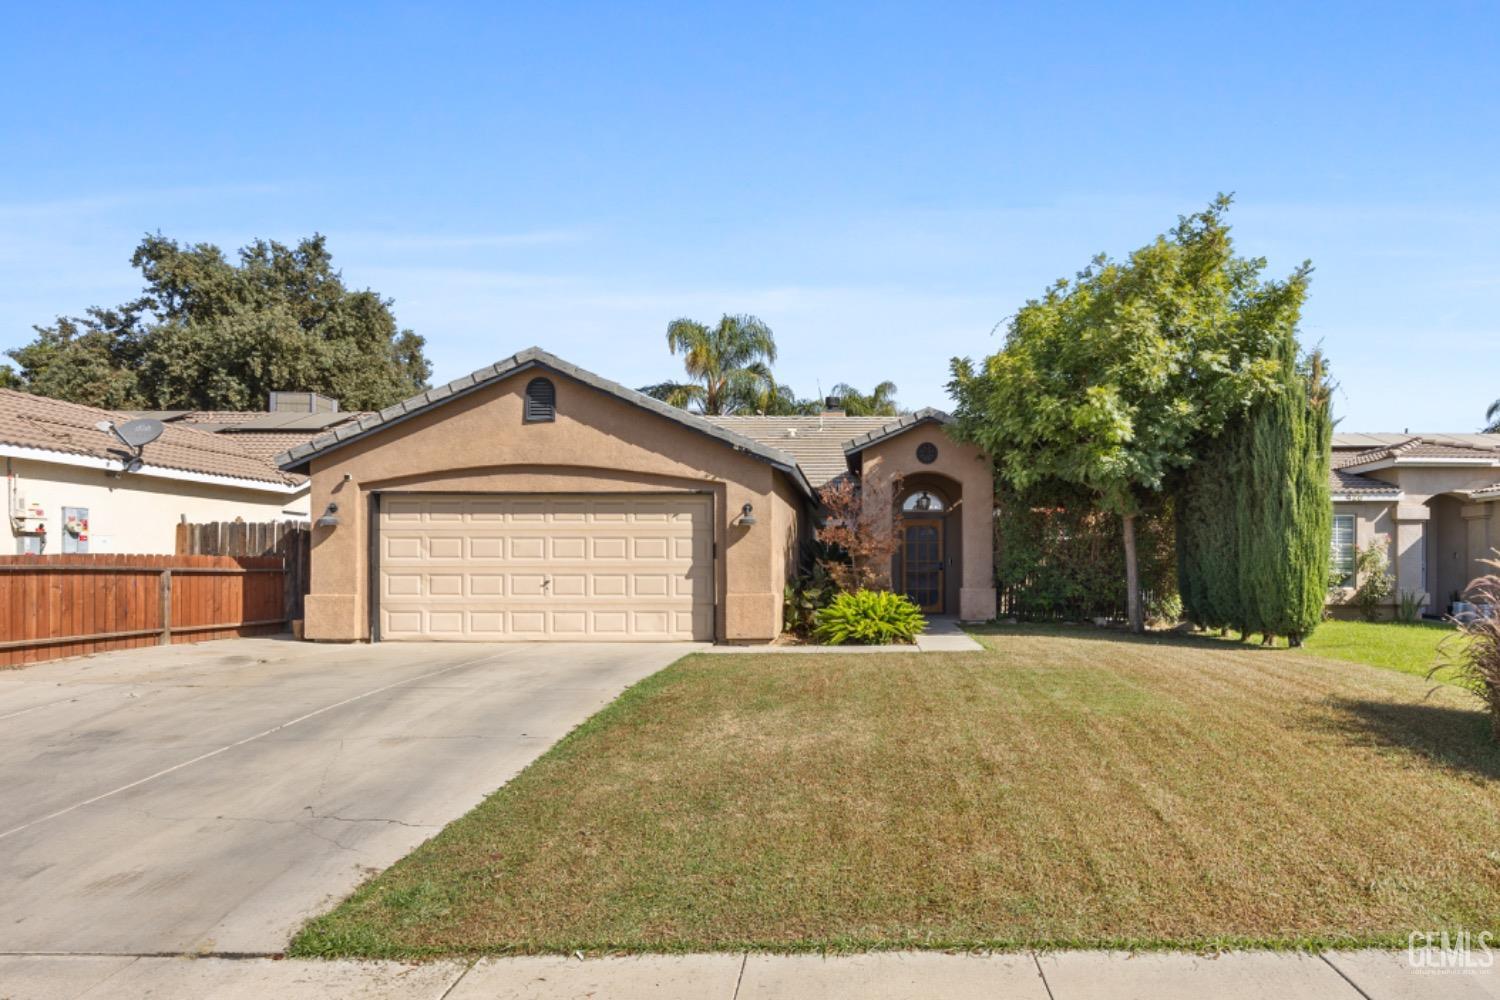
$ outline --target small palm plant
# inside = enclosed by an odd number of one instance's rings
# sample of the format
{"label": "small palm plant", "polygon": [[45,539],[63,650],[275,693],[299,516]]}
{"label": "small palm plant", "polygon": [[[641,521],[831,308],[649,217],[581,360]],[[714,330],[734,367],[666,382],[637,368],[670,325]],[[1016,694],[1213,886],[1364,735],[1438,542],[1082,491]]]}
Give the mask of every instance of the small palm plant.
{"label": "small palm plant", "polygon": [[1429,674],[1429,678],[1445,667],[1452,669],[1452,682],[1466,689],[1484,702],[1491,714],[1492,734],[1496,742],[1500,742],[1500,558],[1482,561],[1495,571],[1474,580],[1468,588],[1467,596],[1478,612],[1456,622],[1458,633],[1444,640],[1441,648],[1443,660]]}

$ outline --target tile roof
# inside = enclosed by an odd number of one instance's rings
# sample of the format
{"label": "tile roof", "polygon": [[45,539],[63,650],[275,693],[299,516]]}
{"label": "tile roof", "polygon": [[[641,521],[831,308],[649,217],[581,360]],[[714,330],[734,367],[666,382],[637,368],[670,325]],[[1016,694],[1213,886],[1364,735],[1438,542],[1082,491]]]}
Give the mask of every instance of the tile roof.
{"label": "tile roof", "polygon": [[1500,497],[1500,482],[1470,491],[1470,495],[1475,498],[1484,499],[1489,499],[1493,497]]}
{"label": "tile roof", "polygon": [[712,423],[706,419],[584,370],[537,347],[532,347],[519,352],[511,357],[371,414],[341,425],[279,455],[276,461],[284,471],[306,472],[311,458],[443,403],[450,398],[463,395],[521,371],[539,367],[574,380],[718,440],[783,470],[810,496],[814,490],[794,459],[786,452]]}
{"label": "tile roof", "polygon": [[796,461],[812,486],[818,489],[849,470],[844,446],[854,437],[881,429],[893,422],[889,416],[851,416],[839,413],[825,413],[812,416],[770,416],[752,415],[706,416],[704,420],[787,453]]}
{"label": "tile roof", "polygon": [[1335,468],[1330,471],[1330,492],[1336,496],[1342,495],[1398,498],[1402,491],[1397,485]]}
{"label": "tile roof", "polygon": [[1394,461],[1419,459],[1440,461],[1451,460],[1461,462],[1490,461],[1500,465],[1500,448],[1483,447],[1456,442],[1437,441],[1414,436],[1402,441],[1335,457],[1335,465],[1340,468],[1352,468]]}
{"label": "tile roof", "polygon": [[[92,458],[118,460],[128,453],[112,433],[95,426],[102,421],[121,423],[131,415],[0,388],[0,443]],[[279,470],[275,465],[251,453],[230,438],[189,427],[167,423],[160,438],[144,447],[141,458],[146,466],[288,486],[298,481]]]}
{"label": "tile roof", "polygon": [[1464,445],[1481,448],[1500,448],[1500,434],[1431,432],[1401,433],[1373,432],[1335,432],[1332,436],[1332,446],[1335,451],[1348,450],[1364,451],[1403,443],[1415,437],[1431,443]]}
{"label": "tile roof", "polygon": [[929,423],[948,424],[953,420],[947,413],[931,408],[924,408],[912,413],[904,414],[893,420],[889,420],[883,427],[868,432],[847,442],[845,446],[846,453],[854,454],[878,442],[897,435],[922,424]]}

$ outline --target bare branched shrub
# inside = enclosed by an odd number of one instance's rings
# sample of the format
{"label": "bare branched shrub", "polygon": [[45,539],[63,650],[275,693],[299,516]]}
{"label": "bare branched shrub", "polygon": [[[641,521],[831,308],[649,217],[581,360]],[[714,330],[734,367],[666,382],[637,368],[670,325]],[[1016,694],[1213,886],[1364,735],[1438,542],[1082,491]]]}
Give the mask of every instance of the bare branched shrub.
{"label": "bare branched shrub", "polygon": [[1494,570],[1470,583],[1466,596],[1475,607],[1475,613],[1456,621],[1458,632],[1444,641],[1441,647],[1442,659],[1429,676],[1446,667],[1452,667],[1454,674],[1453,681],[1482,700],[1490,711],[1494,739],[1500,743],[1500,558],[1482,561]]}
{"label": "bare branched shrub", "polygon": [[827,567],[842,591],[851,592],[863,589],[878,590],[889,589],[891,558],[900,547],[899,521],[895,512],[895,499],[900,493],[902,480],[858,484],[846,475],[830,483],[820,491],[825,520],[816,535],[819,541],[842,550],[849,556],[849,563],[828,562]]}

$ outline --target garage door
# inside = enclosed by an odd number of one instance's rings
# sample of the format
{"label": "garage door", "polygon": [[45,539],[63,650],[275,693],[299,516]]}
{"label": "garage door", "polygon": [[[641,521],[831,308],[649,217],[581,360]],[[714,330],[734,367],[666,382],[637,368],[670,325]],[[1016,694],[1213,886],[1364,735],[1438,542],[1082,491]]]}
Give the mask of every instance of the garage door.
{"label": "garage door", "polygon": [[713,634],[711,498],[698,494],[618,495],[385,495],[381,496],[379,523],[379,619],[381,639],[526,640],[708,640]]}

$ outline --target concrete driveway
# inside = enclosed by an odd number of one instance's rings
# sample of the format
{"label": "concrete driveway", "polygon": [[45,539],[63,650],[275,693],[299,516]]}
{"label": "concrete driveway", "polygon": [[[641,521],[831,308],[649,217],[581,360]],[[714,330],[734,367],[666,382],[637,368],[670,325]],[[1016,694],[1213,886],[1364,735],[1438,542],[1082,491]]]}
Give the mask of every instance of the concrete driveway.
{"label": "concrete driveway", "polygon": [[317,645],[270,637],[130,651],[0,673],[0,953],[275,953],[301,924],[457,818],[628,686],[697,647],[690,644],[469,645],[439,644]]}

